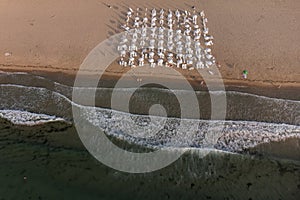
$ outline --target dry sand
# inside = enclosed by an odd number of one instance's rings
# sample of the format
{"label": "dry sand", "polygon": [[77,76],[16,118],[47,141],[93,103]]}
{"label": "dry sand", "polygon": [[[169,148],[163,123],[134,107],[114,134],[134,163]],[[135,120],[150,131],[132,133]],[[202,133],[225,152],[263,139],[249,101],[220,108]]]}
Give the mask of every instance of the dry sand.
{"label": "dry sand", "polygon": [[[205,10],[207,16],[210,32],[215,38],[213,53],[221,66],[220,70],[226,84],[249,85],[261,86],[266,85],[277,87],[291,86],[300,87],[300,25],[297,21],[300,17],[300,0],[260,0],[246,1],[234,0],[228,1],[224,0],[194,1],[168,0],[164,1],[154,0],[150,1],[144,0],[132,0],[124,1],[112,0],[108,1],[100,0],[66,0],[62,1],[56,0],[48,1],[26,0],[22,1],[12,0],[1,0],[0,5],[0,70],[59,72],[75,75],[82,61],[95,46],[112,35],[120,31],[119,24],[122,19],[123,14],[129,6],[133,8],[137,7],[183,9],[191,9],[191,5],[196,5],[197,10]],[[122,68],[114,65],[108,75],[117,75],[121,73]],[[242,80],[241,73],[246,68],[249,72],[248,80]],[[183,72],[190,78],[196,75],[190,72]],[[111,8],[107,7],[107,3],[111,4]]]}

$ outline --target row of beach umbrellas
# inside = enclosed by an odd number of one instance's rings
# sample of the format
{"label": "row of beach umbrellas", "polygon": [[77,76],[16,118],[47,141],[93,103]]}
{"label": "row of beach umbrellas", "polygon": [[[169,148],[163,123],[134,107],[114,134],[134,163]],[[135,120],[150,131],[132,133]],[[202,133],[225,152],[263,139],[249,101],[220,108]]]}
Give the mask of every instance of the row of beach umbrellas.
{"label": "row of beach umbrellas", "polygon": [[208,68],[215,63],[215,59],[211,52],[211,47],[213,44],[213,36],[209,35],[207,24],[208,20],[205,16],[204,10],[198,13],[196,11],[192,12],[175,10],[176,11],[160,9],[162,10],[151,9],[151,10],[145,9],[143,15],[140,8],[137,8],[135,12],[132,8],[129,8],[127,13],[125,22],[121,27],[126,31],[122,35],[118,46],[118,50],[120,57],[119,64],[125,67],[129,66],[130,67],[143,66],[148,63],[152,67],[160,66],[175,67],[192,70],[196,68],[199,69]]}

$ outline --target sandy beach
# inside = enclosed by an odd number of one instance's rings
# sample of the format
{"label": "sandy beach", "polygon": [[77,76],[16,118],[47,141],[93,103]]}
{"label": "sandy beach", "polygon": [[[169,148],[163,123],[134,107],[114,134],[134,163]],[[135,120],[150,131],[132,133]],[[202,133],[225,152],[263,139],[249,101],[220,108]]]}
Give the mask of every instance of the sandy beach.
{"label": "sandy beach", "polygon": [[[296,0],[282,1],[259,1],[243,2],[235,0],[229,2],[225,1],[187,1],[183,2],[178,0],[161,2],[155,0],[150,2],[142,0],[136,1],[131,0],[126,2],[114,0],[109,2],[110,9],[107,2],[94,0],[86,1],[82,0],[50,1],[37,2],[33,0],[27,0],[22,3],[14,0],[2,0],[0,4],[0,22],[4,28],[0,30],[1,37],[0,42],[0,70],[7,70],[35,72],[58,72],[75,75],[80,65],[91,50],[99,43],[121,31],[120,26],[124,19],[124,13],[130,7],[153,8],[190,9],[195,4],[197,11],[205,10],[211,32],[215,39],[213,51],[217,61],[221,66],[220,71],[226,84],[261,86],[279,87],[299,87],[300,79],[300,50],[299,46],[300,40],[300,25],[295,20],[300,17],[300,2]],[[124,69],[113,63],[107,75],[111,77],[116,77],[122,73]],[[184,75],[198,81],[202,78],[190,71],[183,71]],[[247,80],[243,80],[241,74],[245,68],[250,72]]]}

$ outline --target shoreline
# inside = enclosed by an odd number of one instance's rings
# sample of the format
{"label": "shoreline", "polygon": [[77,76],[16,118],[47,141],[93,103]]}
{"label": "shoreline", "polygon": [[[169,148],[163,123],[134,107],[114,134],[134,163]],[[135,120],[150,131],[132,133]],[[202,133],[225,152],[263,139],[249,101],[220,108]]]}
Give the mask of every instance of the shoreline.
{"label": "shoreline", "polygon": [[[291,100],[300,100],[300,94],[296,92],[300,89],[300,82],[294,81],[251,80],[235,79],[223,79],[224,85],[226,91],[234,91],[248,93],[263,96],[274,98],[286,99]],[[8,65],[0,65],[0,71],[7,72],[22,72],[44,77],[53,81],[55,81],[69,86],[73,86],[76,77],[77,69],[75,68],[70,68],[66,69],[64,68],[54,68],[50,66],[30,66]],[[151,78],[151,80],[156,79],[164,78],[165,82],[170,82],[174,84],[174,88],[180,89],[180,85],[182,81],[181,77],[173,76],[165,76],[149,75],[143,74],[135,77],[129,76],[125,78],[129,85],[137,82],[136,77],[144,79]],[[122,71],[110,71],[104,73],[101,79],[102,81],[98,87],[113,88],[122,75]],[[201,81],[203,80],[201,76],[196,77],[193,75],[183,74],[185,78],[191,85],[195,91],[207,91],[207,87],[205,85],[201,85]],[[99,78],[93,74],[93,72],[86,72],[86,79],[94,79]],[[131,68],[126,68],[123,72]]]}

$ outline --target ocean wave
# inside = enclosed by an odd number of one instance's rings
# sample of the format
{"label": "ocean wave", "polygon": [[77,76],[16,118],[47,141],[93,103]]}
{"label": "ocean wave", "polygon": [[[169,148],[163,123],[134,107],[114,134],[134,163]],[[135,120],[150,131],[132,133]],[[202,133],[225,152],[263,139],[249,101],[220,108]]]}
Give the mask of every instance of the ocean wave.
{"label": "ocean wave", "polygon": [[[39,83],[39,85],[31,84],[37,82],[35,81],[29,83],[34,86],[28,86],[29,82],[22,80],[17,84],[0,84],[0,96],[1,100],[0,109],[0,117],[4,118],[15,124],[30,125],[53,122],[53,120],[69,121],[73,121],[72,106],[74,106],[80,110],[81,117],[88,122],[104,131],[108,135],[112,136],[131,143],[154,148],[168,147],[179,148],[207,148],[216,149],[229,152],[240,152],[260,144],[283,140],[293,137],[300,138],[300,132],[299,122],[294,120],[299,116],[300,101],[294,101],[271,98],[237,92],[227,92],[228,103],[234,106],[239,105],[240,110],[230,106],[228,111],[232,113],[231,115],[238,116],[239,120],[228,120],[224,121],[212,120],[190,119],[183,119],[171,117],[149,116],[136,114],[132,114],[107,108],[96,107],[96,108],[86,105],[81,105],[71,100],[73,88],[68,86],[53,82],[46,79],[47,83]],[[252,107],[254,105],[247,105],[246,109],[240,109],[244,107],[238,101],[244,98],[251,99],[262,106],[258,108]],[[255,117],[245,117],[244,113],[252,116],[253,114],[263,117],[267,122],[259,122],[255,121]],[[98,91],[103,95],[107,92],[111,92],[113,88],[99,88]],[[143,88],[144,91],[152,90],[156,92],[167,92],[163,89]],[[120,88],[115,90],[121,93],[125,91],[134,90],[133,88]],[[184,94],[188,91],[171,91]],[[220,94],[217,90],[209,93],[211,93]],[[199,91],[198,94],[203,96],[204,92]],[[283,113],[285,113],[284,117],[277,117]],[[260,114],[262,108],[267,108]],[[79,89],[84,92],[87,88]],[[20,82],[26,82],[23,86]],[[12,74],[15,76],[19,74]]]}
{"label": "ocean wave", "polygon": [[246,149],[254,147],[260,144],[281,141],[290,138],[300,138],[300,126],[284,124],[265,123],[261,122],[237,121],[200,120],[157,117],[153,116],[151,118],[140,115],[129,114],[116,111],[99,109],[86,109],[81,111],[82,116],[89,122],[103,130],[109,135],[116,137],[122,140],[126,140],[132,143],[144,146],[157,147],[179,147],[184,148],[188,147],[203,148],[214,148],[220,150],[232,152],[242,152]]}
{"label": "ocean wave", "polygon": [[50,123],[53,122],[63,122],[67,123],[68,122],[64,119],[59,117],[43,114],[34,113],[25,111],[15,110],[0,110],[0,118],[6,119],[7,120],[16,125],[28,126],[32,126]]}
{"label": "ocean wave", "polygon": [[[286,100],[266,97],[250,94],[232,91],[227,91],[226,93],[227,101],[226,120],[247,121],[257,121],[300,125],[300,101]],[[173,93],[177,96],[184,96],[191,91],[174,90],[170,91],[165,89],[157,88],[140,88],[137,90],[134,88],[99,88],[95,89],[83,88],[76,88],[76,92],[81,93],[83,97],[85,96],[89,96],[92,91],[96,92],[96,97],[99,100],[95,102],[97,107],[111,108],[110,99],[112,92],[118,96],[128,98],[128,95],[135,91],[139,91],[139,95],[136,98],[135,105],[140,112],[135,113],[138,114],[147,114],[147,110],[141,111],[145,107],[144,104],[139,103],[144,99],[156,101],[161,97],[162,98],[171,105],[175,106],[176,100],[169,95]],[[32,102],[35,96],[43,96],[46,91],[47,95],[54,103],[57,99],[66,98],[70,101],[72,101],[72,93],[74,88],[64,85],[54,83],[43,86],[32,86],[17,84],[9,84],[0,84],[2,101],[1,104],[6,104],[9,98],[9,103],[16,100],[6,97],[13,96],[19,97],[23,93],[23,102],[15,102],[14,105],[21,104],[25,102]],[[199,103],[201,114],[203,119],[210,119],[210,97],[213,95],[223,95],[225,92],[217,91],[212,91],[208,92],[202,91],[197,91],[196,93]],[[175,117],[180,117],[180,111],[178,110],[173,111]],[[19,90],[21,88],[29,93],[34,93],[36,94],[29,95]],[[68,120],[71,116],[68,113]],[[19,88],[14,91],[14,87]],[[38,94],[40,92],[43,94]],[[11,109],[16,109],[12,107]]]}
{"label": "ocean wave", "polygon": [[[108,135],[126,142],[150,148],[164,148],[168,147],[175,148],[194,148],[222,150],[226,152],[241,153],[247,149],[252,148],[260,144],[282,141],[291,138],[300,138],[300,126],[284,124],[265,123],[261,122],[237,121],[225,121],[197,120],[191,120],[172,118],[156,117],[152,116],[150,122],[149,118],[142,115],[135,115],[106,109],[86,107],[77,105],[83,118],[86,119],[88,122],[104,131]],[[67,121],[59,117],[49,115],[16,110],[0,110],[0,118],[3,118],[17,125],[22,125],[31,126],[60,121],[66,123]],[[213,134],[217,137],[213,144],[206,141],[212,136],[208,134]],[[209,131],[210,127],[219,132],[213,132]],[[191,129],[192,125],[196,129]]]}

